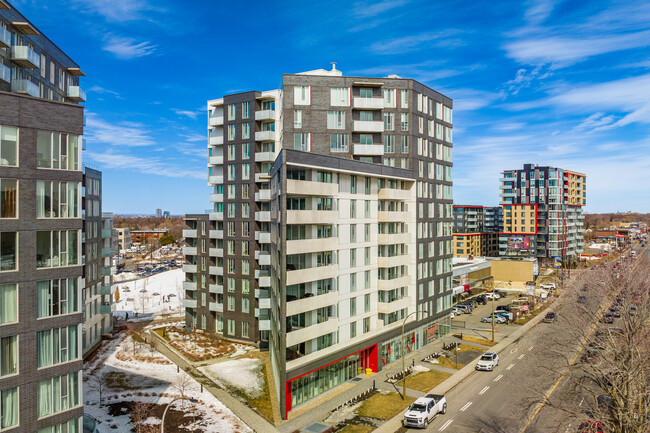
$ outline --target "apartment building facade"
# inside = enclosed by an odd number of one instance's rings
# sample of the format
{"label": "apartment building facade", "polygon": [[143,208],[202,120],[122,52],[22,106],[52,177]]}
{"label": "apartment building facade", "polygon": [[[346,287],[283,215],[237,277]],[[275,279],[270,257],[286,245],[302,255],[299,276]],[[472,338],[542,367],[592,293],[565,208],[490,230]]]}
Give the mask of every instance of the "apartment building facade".
{"label": "apartment building facade", "polygon": [[453,205],[454,223],[454,229],[453,242],[454,256],[461,257],[499,257],[499,234],[502,223],[502,209],[499,207],[488,207],[472,205]]}
{"label": "apartment building facade", "polygon": [[335,69],[283,75],[281,90],[243,92],[208,102],[209,184],[213,186],[214,211],[207,215],[186,215],[186,310],[189,324],[232,338],[257,342],[271,352],[273,374],[284,418],[291,409],[356,376],[359,366],[377,371],[401,355],[401,323],[409,314],[407,352],[419,348],[449,332],[448,312],[451,305],[452,212],[451,100],[414,80],[395,77],[346,77]]}
{"label": "apartment building facade", "polygon": [[544,265],[550,265],[556,256],[567,262],[578,259],[584,244],[583,235],[584,231],[582,209],[586,204],[586,175],[559,168],[524,163],[523,169],[503,171],[501,180],[501,206],[503,210],[503,228],[499,238],[499,252],[501,256],[522,257],[536,257]]}
{"label": "apartment building facade", "polygon": [[0,2],[0,427],[3,433],[81,431],[83,410],[81,391],[82,352],[81,341],[83,268],[82,251],[83,228],[82,205],[83,177],[81,159],[83,124],[83,107],[77,104],[85,99],[77,78],[83,74],[79,67],[12,6],[4,0]]}

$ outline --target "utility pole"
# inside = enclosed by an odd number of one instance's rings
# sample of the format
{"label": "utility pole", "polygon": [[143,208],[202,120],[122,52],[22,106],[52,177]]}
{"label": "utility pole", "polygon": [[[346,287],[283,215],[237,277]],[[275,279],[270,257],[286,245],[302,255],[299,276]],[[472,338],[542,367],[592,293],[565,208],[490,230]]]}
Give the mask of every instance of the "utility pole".
{"label": "utility pole", "polygon": [[[402,342],[401,346],[402,356],[403,378],[403,393],[402,397],[405,401],[406,389],[406,382],[405,359],[405,341],[404,334],[405,324],[407,320],[411,315],[416,314],[421,310],[417,310],[407,315],[404,319],[402,326]],[[427,311],[423,310],[420,312],[424,313]]]}
{"label": "utility pole", "polygon": [[491,341],[494,342],[495,340],[495,297],[494,288],[492,291],[492,336]]}

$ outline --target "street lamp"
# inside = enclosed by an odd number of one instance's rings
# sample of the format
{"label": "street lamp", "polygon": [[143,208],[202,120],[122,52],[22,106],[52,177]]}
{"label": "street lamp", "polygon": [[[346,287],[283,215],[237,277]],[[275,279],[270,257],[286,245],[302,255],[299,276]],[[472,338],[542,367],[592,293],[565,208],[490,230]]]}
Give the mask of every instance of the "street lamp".
{"label": "street lamp", "polygon": [[405,400],[406,388],[406,383],[405,360],[405,343],[404,332],[405,324],[407,320],[410,316],[419,312],[425,313],[427,311],[421,310],[416,310],[417,311],[412,312],[405,317],[402,324],[402,332],[401,334],[402,338],[402,342],[401,346],[402,352],[403,375],[403,400]]}
{"label": "street lamp", "polygon": [[184,397],[178,397],[173,399],[166,407],[163,413],[161,423],[161,433],[164,433],[164,423],[166,415],[168,411],[168,410],[173,403],[179,400],[185,400],[189,401],[193,403],[198,403],[198,400],[195,399],[190,397],[186,397],[182,396]]}

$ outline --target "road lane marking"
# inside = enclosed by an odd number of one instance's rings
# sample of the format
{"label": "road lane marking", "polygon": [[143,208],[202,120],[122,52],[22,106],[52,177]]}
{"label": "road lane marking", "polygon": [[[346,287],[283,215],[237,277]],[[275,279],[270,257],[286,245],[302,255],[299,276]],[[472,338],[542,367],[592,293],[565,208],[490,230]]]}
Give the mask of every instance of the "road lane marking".
{"label": "road lane marking", "polygon": [[514,348],[510,350],[510,353],[516,353],[518,349],[516,348]]}
{"label": "road lane marking", "polygon": [[511,370],[514,366],[516,364],[511,364],[505,369],[507,370]]}
{"label": "road lane marking", "polygon": [[523,357],[524,359],[525,354],[521,354],[518,358],[520,361]]}
{"label": "road lane marking", "polygon": [[469,402],[465,404],[460,410],[460,411],[464,411],[463,412],[472,405],[472,402]]}
{"label": "road lane marking", "polygon": [[444,430],[451,424],[453,420],[448,420],[439,430],[439,431],[443,431]]}
{"label": "road lane marking", "polygon": [[531,351],[532,350],[534,346],[530,346],[532,347],[529,347],[528,351]]}
{"label": "road lane marking", "polygon": [[494,381],[495,382],[497,382],[504,376],[501,374],[495,378]]}
{"label": "road lane marking", "polygon": [[489,386],[484,387],[479,393],[477,394],[482,395],[488,390],[489,390]]}
{"label": "road lane marking", "polygon": [[579,407],[581,407],[584,401],[584,397],[583,396],[579,404]]}

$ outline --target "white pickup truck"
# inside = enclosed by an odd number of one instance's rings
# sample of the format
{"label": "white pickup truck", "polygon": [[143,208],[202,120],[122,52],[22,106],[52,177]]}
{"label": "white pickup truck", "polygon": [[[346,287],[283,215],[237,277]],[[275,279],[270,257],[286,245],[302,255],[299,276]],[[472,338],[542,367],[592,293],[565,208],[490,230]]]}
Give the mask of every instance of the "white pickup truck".
{"label": "white pickup truck", "polygon": [[444,414],[446,413],[447,405],[445,397],[442,395],[429,394],[424,397],[418,398],[408,409],[404,416],[401,424],[405,427],[411,427],[426,428],[431,420],[439,413]]}

